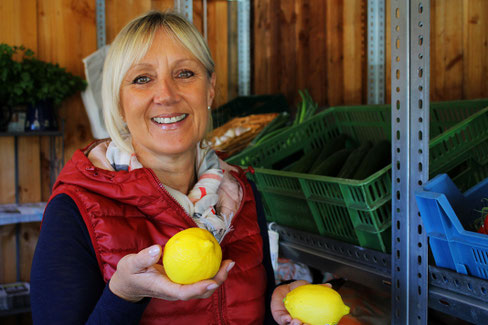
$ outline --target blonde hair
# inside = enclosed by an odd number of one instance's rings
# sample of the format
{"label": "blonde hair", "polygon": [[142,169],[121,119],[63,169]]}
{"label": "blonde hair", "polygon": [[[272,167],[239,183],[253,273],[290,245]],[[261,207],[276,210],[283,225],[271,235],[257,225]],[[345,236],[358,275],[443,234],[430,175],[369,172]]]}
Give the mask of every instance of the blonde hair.
{"label": "blonde hair", "polygon": [[[120,87],[125,75],[132,65],[142,59],[149,49],[157,31],[161,29],[173,36],[184,46],[203,64],[210,79],[215,70],[215,65],[208,47],[205,41],[194,25],[178,14],[173,12],[148,11],[149,12],[131,21],[120,31],[111,45],[104,63],[102,89],[103,114],[107,132],[118,147],[130,153],[134,152],[132,146],[123,140],[129,132],[121,114],[120,97]],[[211,126],[211,115],[210,122],[207,128]]]}

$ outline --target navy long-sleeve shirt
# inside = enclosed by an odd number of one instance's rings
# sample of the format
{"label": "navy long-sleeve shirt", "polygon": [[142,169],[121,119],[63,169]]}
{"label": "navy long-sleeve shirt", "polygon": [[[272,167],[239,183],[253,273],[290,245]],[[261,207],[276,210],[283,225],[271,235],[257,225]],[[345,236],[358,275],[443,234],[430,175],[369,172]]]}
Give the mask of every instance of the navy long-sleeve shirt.
{"label": "navy long-sleeve shirt", "polygon": [[[113,294],[104,282],[97,262],[96,255],[85,224],[75,203],[68,195],[62,194],[52,199],[45,212],[41,231],[34,256],[31,275],[31,294],[32,316],[34,324],[137,324],[150,300],[146,298],[136,303],[126,301]],[[268,278],[265,324],[274,324],[269,308],[271,296],[274,286],[274,278],[269,253],[269,244],[266,223],[261,206],[260,197],[256,194],[256,200],[258,211],[258,220],[263,238],[264,264]]]}

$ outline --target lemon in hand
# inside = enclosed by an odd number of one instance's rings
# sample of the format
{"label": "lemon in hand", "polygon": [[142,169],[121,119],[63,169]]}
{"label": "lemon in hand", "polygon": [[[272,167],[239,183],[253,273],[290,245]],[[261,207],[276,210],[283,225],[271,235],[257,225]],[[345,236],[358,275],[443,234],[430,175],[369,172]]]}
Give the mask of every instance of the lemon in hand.
{"label": "lemon in hand", "polygon": [[163,257],[163,265],[166,273],[170,280],[176,283],[183,284],[189,284],[214,277],[219,270],[222,258],[222,252],[219,244],[211,233],[207,230],[195,227],[186,229],[177,233],[169,239],[164,248]]}
{"label": "lemon in hand", "polygon": [[348,314],[350,308],[344,304],[340,295],[332,288],[316,284],[307,284],[294,289],[287,294],[284,300],[285,307],[292,317],[310,325],[336,325],[344,315]]}

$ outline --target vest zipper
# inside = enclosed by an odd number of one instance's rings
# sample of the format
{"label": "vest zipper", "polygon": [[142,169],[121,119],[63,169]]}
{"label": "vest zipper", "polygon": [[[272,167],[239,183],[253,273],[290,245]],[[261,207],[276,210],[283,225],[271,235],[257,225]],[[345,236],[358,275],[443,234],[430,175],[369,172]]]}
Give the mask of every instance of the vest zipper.
{"label": "vest zipper", "polygon": [[193,219],[186,211],[181,205],[166,189],[159,179],[154,173],[151,169],[147,169],[155,181],[158,186],[162,189],[164,193],[168,195],[173,202],[181,209],[188,218],[192,225],[193,223],[194,227],[198,227],[198,226]]}

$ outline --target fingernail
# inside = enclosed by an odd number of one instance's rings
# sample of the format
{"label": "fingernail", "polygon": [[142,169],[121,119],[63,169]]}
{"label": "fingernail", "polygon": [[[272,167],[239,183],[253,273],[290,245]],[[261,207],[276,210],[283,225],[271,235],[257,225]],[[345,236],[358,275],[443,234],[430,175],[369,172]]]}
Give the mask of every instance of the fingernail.
{"label": "fingernail", "polygon": [[235,263],[234,261],[232,262],[231,262],[228,266],[226,270],[228,272],[234,267]]}
{"label": "fingernail", "polygon": [[153,256],[157,256],[159,254],[160,250],[159,246],[156,245],[152,247],[149,250],[149,255],[155,257]]}
{"label": "fingernail", "polygon": [[207,288],[207,290],[213,290],[219,287],[218,286],[218,285],[214,283],[212,284],[210,284]]}

